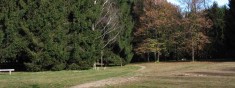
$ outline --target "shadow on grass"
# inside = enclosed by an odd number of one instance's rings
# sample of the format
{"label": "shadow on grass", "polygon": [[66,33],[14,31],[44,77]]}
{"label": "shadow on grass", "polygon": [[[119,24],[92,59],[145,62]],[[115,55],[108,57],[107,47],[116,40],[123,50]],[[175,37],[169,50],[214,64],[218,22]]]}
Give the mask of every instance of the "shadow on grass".
{"label": "shadow on grass", "polygon": [[9,72],[0,72],[0,75],[10,75]]}
{"label": "shadow on grass", "polygon": [[234,76],[235,74],[235,73],[231,73],[217,72],[193,72],[191,73],[197,74],[211,76]]}
{"label": "shadow on grass", "polygon": [[231,67],[231,68],[222,69],[222,71],[228,71],[235,72],[235,67]]}
{"label": "shadow on grass", "polygon": [[34,85],[30,85],[31,87],[32,88],[39,88],[41,87],[37,84],[32,84]]}

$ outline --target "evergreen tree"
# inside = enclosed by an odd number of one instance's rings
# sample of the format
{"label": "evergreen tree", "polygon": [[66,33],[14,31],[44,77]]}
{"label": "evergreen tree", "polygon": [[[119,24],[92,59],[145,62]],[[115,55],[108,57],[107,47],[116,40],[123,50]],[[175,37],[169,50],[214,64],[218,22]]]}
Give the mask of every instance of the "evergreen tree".
{"label": "evergreen tree", "polygon": [[226,30],[226,35],[225,33],[226,38],[227,54],[229,57],[230,58],[235,57],[234,54],[235,50],[234,52],[235,48],[235,41],[234,36],[235,38],[234,34],[235,32],[234,28],[235,30],[234,24],[235,26],[235,16],[234,18],[235,12],[235,1],[233,0],[229,0],[229,8],[227,12],[226,13],[226,27],[227,25]]}
{"label": "evergreen tree", "polygon": [[[114,0],[68,0],[70,1],[62,0],[38,0],[34,1],[30,0],[20,0],[16,1],[12,0],[1,0],[0,3],[0,49],[1,53],[0,62],[4,64],[4,66],[17,69],[33,71],[52,70],[75,69],[88,69],[92,67],[94,62],[99,61],[101,56],[102,56],[100,52],[103,51],[109,54],[105,54],[105,58],[107,58],[107,62],[110,62],[120,64],[125,64],[129,62],[132,57],[131,50],[132,52],[131,41],[131,36],[133,24],[132,19],[130,15],[130,8],[131,2],[128,0],[122,0],[118,1]],[[108,11],[110,5],[116,13],[104,14]],[[110,25],[107,19],[108,17],[112,18],[115,17],[115,19]],[[104,6],[107,1],[111,1],[111,4]],[[110,33],[106,34],[105,30],[109,30]],[[118,50],[114,50],[117,46]],[[102,36],[102,39],[99,37]]]}
{"label": "evergreen tree", "polygon": [[121,14],[122,12],[120,19],[121,20],[120,24],[122,25],[121,28],[122,29],[124,30],[120,32],[122,33],[121,34],[118,41],[119,50],[119,54],[122,60],[121,61],[123,65],[126,64],[128,64],[131,60],[133,56],[132,49],[132,45],[131,43],[133,38],[132,37],[132,32],[134,25],[133,20],[132,22],[131,11],[131,7],[132,1],[128,0],[120,0],[119,2],[120,10]]}
{"label": "evergreen tree", "polygon": [[223,55],[224,57],[224,52],[226,52],[224,46],[225,48],[225,25],[226,27],[225,22],[225,15],[226,7],[218,7],[218,5],[215,1],[211,8],[209,8],[207,14],[209,15],[207,16],[212,22],[212,26],[208,33],[208,35],[211,39],[211,42],[210,47],[208,47],[209,50],[208,51],[211,56],[211,57],[216,58],[222,58]]}

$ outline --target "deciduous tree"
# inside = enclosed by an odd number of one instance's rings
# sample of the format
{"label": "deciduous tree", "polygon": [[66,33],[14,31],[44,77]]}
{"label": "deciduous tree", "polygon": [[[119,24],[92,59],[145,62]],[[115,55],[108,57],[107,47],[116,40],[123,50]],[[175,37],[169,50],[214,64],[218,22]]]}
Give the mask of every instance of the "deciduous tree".
{"label": "deciduous tree", "polygon": [[186,14],[184,14],[183,22],[184,28],[186,35],[185,45],[185,49],[191,52],[192,60],[193,61],[195,61],[195,53],[199,54],[200,50],[203,50],[206,45],[206,44],[210,43],[208,36],[204,33],[207,33],[207,29],[210,28],[211,24],[211,21],[205,17],[205,11],[201,9],[203,6],[204,0],[181,0],[182,4],[185,4],[187,11],[186,9]]}
{"label": "deciduous tree", "polygon": [[[175,27],[179,24],[179,20],[180,14],[177,6],[175,6],[163,0],[159,1],[155,0],[143,0],[143,5],[139,4],[141,3],[141,0],[137,6],[142,6],[142,9],[137,7],[134,7],[134,10],[138,10],[134,12],[136,12],[137,16],[139,16],[139,19],[137,23],[138,25],[135,31],[135,38],[137,38],[137,40],[136,42],[140,44],[135,46],[137,46],[135,51],[139,53],[139,51],[144,51],[139,49],[147,49],[143,47],[149,47],[145,44],[151,44],[154,42],[151,42],[145,39],[155,39],[154,44],[161,44],[155,46],[165,46],[163,47],[154,47],[156,48],[159,57],[160,53],[163,53],[162,49],[157,49],[158,48],[167,48],[164,50],[169,50],[173,43],[172,35],[174,34]],[[142,52],[142,54],[146,53],[146,52]],[[143,46],[141,43],[143,43],[144,42]],[[147,51],[148,54],[150,52],[148,51]],[[145,42],[150,42],[148,43]]]}

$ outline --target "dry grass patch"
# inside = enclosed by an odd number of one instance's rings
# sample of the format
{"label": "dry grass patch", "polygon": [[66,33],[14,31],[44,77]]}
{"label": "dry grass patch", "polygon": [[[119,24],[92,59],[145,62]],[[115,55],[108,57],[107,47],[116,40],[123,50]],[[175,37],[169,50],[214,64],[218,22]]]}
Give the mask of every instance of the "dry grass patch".
{"label": "dry grass patch", "polygon": [[146,69],[138,73],[139,80],[137,81],[112,86],[108,86],[112,88],[119,87],[124,88],[224,88],[235,88],[235,62],[180,62],[172,63],[174,62],[170,63],[155,63],[139,64],[147,67],[146,68]]}

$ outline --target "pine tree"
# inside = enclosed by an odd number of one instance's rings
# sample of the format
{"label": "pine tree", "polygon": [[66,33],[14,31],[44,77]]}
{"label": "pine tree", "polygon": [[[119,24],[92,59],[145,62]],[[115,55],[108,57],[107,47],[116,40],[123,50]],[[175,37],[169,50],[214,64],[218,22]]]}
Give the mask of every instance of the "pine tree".
{"label": "pine tree", "polygon": [[[122,13],[120,17],[121,23],[120,22],[121,26],[122,24],[121,29],[123,29],[123,31],[121,31],[121,34],[118,41],[118,45],[120,49],[119,54],[122,60],[121,61],[123,65],[130,63],[131,60],[133,56],[132,49],[132,45],[131,43],[133,38],[132,37],[132,31],[134,26],[134,22],[133,24],[131,14],[131,9],[132,1],[128,0],[121,0],[120,2],[119,0],[120,12]],[[125,19],[126,20],[121,20],[121,19]]]}
{"label": "pine tree", "polygon": [[[38,0],[34,1],[28,0],[20,0],[16,1],[10,0],[0,0],[0,11],[1,9],[0,18],[0,49],[1,53],[0,62],[6,64],[5,66],[20,70],[36,71],[51,70],[78,69],[88,69],[92,67],[94,62],[103,60],[119,65],[124,65],[130,62],[132,58],[132,48],[131,44],[132,36],[131,37],[133,24],[130,12],[132,0],[122,0],[118,1],[114,0],[68,0],[70,1],[62,0]],[[14,64],[14,68],[10,66]]]}
{"label": "pine tree", "polygon": [[225,25],[226,27],[225,22],[225,15],[226,7],[218,7],[218,5],[215,1],[211,8],[209,8],[207,14],[209,15],[207,16],[212,22],[212,26],[208,33],[208,35],[211,39],[211,42],[210,47],[208,47],[211,57],[212,56],[215,58],[222,58],[223,55],[224,57],[224,52],[226,52],[224,46],[225,48]]}
{"label": "pine tree", "polygon": [[229,8],[227,12],[226,13],[226,27],[227,25],[226,30],[227,28],[226,32],[225,37],[226,35],[226,41],[227,51],[228,51],[227,53],[229,57],[227,58],[235,57],[234,54],[235,50],[234,52],[235,46],[235,41],[234,36],[235,38],[234,34],[235,32],[234,27],[235,23],[234,19],[235,20],[234,14],[235,16],[235,1],[233,0],[229,0]]}

